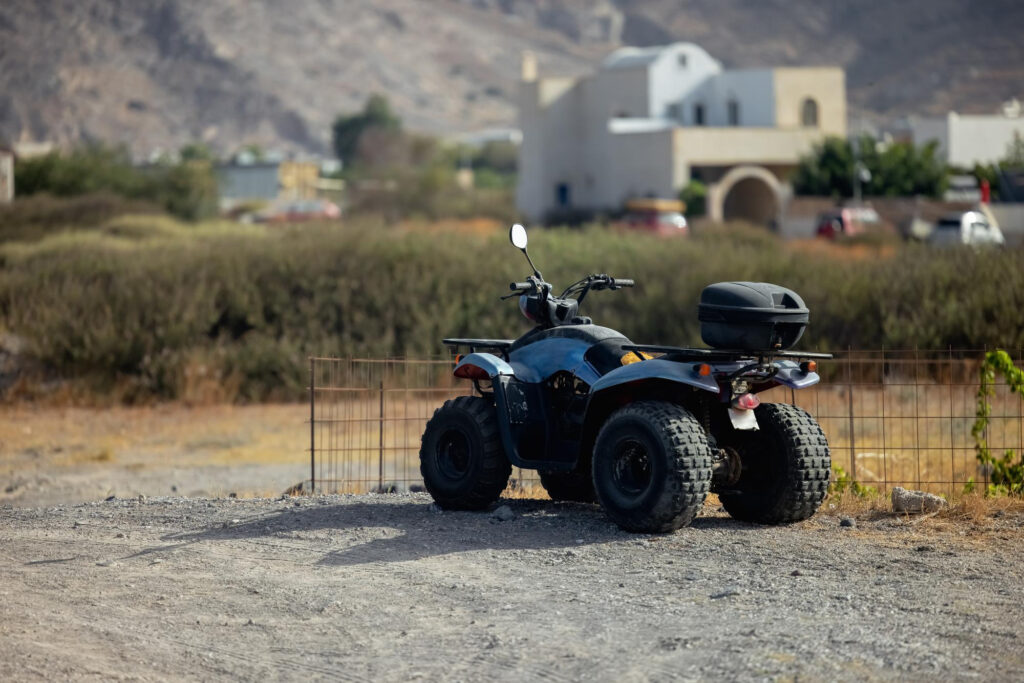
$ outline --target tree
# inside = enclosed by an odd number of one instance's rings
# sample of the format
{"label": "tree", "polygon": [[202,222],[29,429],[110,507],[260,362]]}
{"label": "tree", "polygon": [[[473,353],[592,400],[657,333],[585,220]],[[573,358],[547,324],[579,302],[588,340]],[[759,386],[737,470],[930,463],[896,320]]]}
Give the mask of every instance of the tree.
{"label": "tree", "polygon": [[707,188],[704,183],[693,178],[690,182],[679,191],[679,198],[685,205],[685,213],[687,217],[694,217],[706,215],[706,204]]}
{"label": "tree", "polygon": [[190,143],[181,147],[179,151],[179,157],[183,162],[190,161],[202,161],[213,162],[215,159],[215,155],[208,145],[199,141],[198,143]]}
{"label": "tree", "polygon": [[869,172],[871,178],[862,184],[862,194],[870,196],[885,196],[892,197],[921,195],[935,197],[941,196],[947,185],[948,169],[937,153],[938,145],[933,141],[919,148],[907,143],[881,144],[870,136],[864,135],[854,142],[832,136],[816,147],[813,152],[802,159],[792,179],[795,192],[802,195],[849,197],[854,195],[854,174],[858,160]]}
{"label": "tree", "polygon": [[1012,141],[1007,145],[1006,156],[1000,163],[1001,168],[1009,170],[1024,170],[1024,141],[1018,131],[1014,131],[1014,135]]}
{"label": "tree", "polygon": [[333,145],[336,155],[347,167],[357,161],[360,148],[360,140],[367,131],[375,129],[392,133],[401,132],[401,120],[392,113],[388,100],[384,96],[373,94],[367,101],[362,111],[355,114],[338,116],[332,126]]}

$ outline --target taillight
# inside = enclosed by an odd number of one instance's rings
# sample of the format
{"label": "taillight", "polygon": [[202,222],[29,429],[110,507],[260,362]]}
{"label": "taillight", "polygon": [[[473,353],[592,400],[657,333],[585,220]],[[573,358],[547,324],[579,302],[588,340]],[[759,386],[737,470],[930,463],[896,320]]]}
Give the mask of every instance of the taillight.
{"label": "taillight", "polygon": [[756,395],[749,393],[745,393],[733,400],[733,407],[742,410],[752,410],[756,408],[760,405],[760,400]]}
{"label": "taillight", "polygon": [[478,366],[467,363],[456,368],[453,373],[455,377],[474,380],[486,380],[490,377],[487,371]]}

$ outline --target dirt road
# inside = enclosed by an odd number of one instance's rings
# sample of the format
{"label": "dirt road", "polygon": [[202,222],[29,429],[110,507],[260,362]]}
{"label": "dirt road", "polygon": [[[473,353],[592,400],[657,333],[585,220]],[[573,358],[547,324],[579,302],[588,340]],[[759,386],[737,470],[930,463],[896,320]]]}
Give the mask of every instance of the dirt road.
{"label": "dirt road", "polygon": [[374,680],[571,680],[774,679],[1015,678],[1024,664],[1024,514],[1007,514],[980,531],[957,524],[921,525],[890,517],[860,521],[851,529],[826,513],[798,526],[766,529],[734,522],[710,506],[693,526],[668,536],[638,536],[618,531],[596,507],[523,500],[506,501],[515,517],[503,522],[488,513],[442,513],[431,506],[429,496],[413,494],[263,500],[133,499],[42,509],[0,508],[0,680],[235,678]]}

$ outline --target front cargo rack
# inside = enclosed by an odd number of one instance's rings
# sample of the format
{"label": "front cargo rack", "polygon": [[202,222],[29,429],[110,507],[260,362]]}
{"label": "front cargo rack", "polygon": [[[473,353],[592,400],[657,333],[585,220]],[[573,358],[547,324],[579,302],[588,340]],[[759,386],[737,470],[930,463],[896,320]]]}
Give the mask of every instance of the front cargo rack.
{"label": "front cargo rack", "polygon": [[472,353],[479,349],[496,349],[503,352],[507,352],[508,348],[513,344],[515,340],[497,339],[455,338],[447,338],[442,340],[443,345],[458,349],[460,347],[468,347]]}

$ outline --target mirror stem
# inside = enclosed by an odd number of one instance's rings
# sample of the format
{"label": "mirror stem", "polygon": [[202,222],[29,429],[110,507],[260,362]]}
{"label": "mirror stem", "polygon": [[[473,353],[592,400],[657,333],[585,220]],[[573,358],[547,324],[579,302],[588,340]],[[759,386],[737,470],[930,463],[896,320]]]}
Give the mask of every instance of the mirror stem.
{"label": "mirror stem", "polygon": [[527,251],[526,248],[521,248],[522,251],[526,257],[531,268],[533,269],[535,277],[543,281],[543,278],[539,270],[537,269]]}

